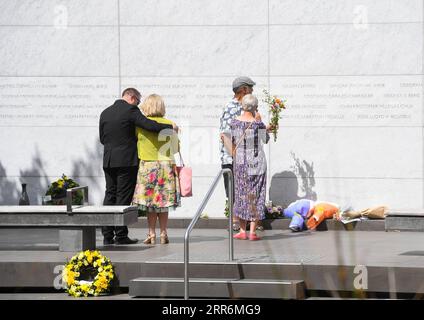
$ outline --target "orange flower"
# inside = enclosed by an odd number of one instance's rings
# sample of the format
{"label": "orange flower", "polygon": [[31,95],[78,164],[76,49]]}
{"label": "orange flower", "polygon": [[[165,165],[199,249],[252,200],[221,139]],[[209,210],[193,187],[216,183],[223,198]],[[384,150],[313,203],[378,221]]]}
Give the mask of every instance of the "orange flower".
{"label": "orange flower", "polygon": [[277,98],[275,101],[278,105],[279,104],[281,103],[281,100]]}

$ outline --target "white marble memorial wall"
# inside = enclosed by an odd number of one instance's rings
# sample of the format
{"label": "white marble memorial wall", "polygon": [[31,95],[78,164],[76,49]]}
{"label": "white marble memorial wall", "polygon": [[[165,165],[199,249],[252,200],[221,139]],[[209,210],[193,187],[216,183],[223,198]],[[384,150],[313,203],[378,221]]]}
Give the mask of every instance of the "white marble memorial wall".
{"label": "white marble memorial wall", "polygon": [[[182,148],[186,164],[193,167],[194,196],[183,200],[183,205],[173,216],[192,216],[220,167],[218,129],[221,109],[232,98],[231,83],[236,76],[248,75],[258,83],[254,91],[262,98],[262,89],[266,88],[287,100],[277,142],[271,141],[267,149],[270,198],[283,203],[303,197],[316,195],[320,199],[361,208],[383,203],[393,208],[424,207],[423,184],[423,33],[423,0],[234,0],[199,1],[189,0],[64,0],[58,1],[0,0],[0,204],[17,204],[21,182],[27,182],[31,204],[38,204],[49,183],[65,173],[81,183],[89,185],[91,202],[99,205],[102,201],[105,185],[102,167],[102,147],[98,139],[98,119],[102,110],[113,103],[123,89],[131,85],[139,88],[143,95],[158,93],[164,97],[167,107],[167,116],[181,126]],[[210,216],[223,216],[224,189],[221,182],[205,212]],[[263,102],[259,109],[267,120],[266,108]]]}

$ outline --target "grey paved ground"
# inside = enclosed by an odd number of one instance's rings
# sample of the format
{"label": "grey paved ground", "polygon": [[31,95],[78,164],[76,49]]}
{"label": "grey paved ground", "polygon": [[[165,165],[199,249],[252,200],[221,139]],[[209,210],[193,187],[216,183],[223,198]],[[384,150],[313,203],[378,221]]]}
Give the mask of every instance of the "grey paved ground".
{"label": "grey paved ground", "polygon": [[[240,262],[277,262],[332,265],[353,265],[362,264],[370,266],[393,266],[424,267],[424,233],[415,232],[333,231],[292,233],[288,230],[267,230],[261,233],[263,240],[254,242],[234,240],[235,258]],[[0,229],[0,262],[11,261],[61,261],[72,256],[73,252],[58,252],[58,231],[54,229]],[[135,245],[103,247],[101,233],[97,233],[98,249],[116,262],[173,261],[183,261],[183,245],[184,229],[169,229],[170,244],[164,245],[147,246],[141,243]],[[190,257],[191,261],[226,261],[228,257],[228,231],[220,229],[194,229],[191,236]],[[146,236],[146,229],[130,229],[130,236],[142,239]]]}

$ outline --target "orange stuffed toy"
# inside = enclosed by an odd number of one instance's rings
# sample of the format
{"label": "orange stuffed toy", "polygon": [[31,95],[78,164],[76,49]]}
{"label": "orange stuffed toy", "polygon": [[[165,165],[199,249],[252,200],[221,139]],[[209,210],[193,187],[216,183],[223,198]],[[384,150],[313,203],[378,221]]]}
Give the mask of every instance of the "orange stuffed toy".
{"label": "orange stuffed toy", "polygon": [[315,206],[314,206],[309,210],[308,215],[308,219],[306,224],[308,229],[313,230],[323,221],[326,219],[329,219],[335,217],[333,216],[339,213],[340,208],[337,204],[326,202],[325,202],[319,201],[321,202],[316,202]]}

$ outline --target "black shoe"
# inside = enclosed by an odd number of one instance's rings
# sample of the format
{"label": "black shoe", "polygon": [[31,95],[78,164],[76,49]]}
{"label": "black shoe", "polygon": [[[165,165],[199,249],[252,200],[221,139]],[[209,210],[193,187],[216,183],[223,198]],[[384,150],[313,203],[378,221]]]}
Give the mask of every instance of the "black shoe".
{"label": "black shoe", "polygon": [[136,239],[131,239],[127,237],[127,238],[120,239],[116,239],[115,242],[115,244],[120,245],[131,244],[135,244],[140,240]]}
{"label": "black shoe", "polygon": [[106,239],[106,237],[103,241],[103,245],[113,245],[115,242],[113,238],[111,239]]}

